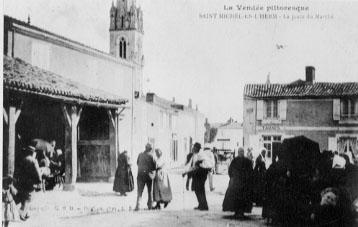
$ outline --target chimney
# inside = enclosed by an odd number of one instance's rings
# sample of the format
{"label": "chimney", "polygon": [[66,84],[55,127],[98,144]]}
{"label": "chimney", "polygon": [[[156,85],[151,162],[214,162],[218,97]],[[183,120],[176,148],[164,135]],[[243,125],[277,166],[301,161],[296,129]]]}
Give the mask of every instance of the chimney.
{"label": "chimney", "polygon": [[306,66],[306,82],[309,83],[314,83],[315,81],[315,68],[312,66]]}
{"label": "chimney", "polygon": [[147,93],[146,98],[146,102],[154,102],[154,93]]}
{"label": "chimney", "polygon": [[196,111],[198,111],[198,105],[196,105]]}
{"label": "chimney", "polygon": [[173,97],[172,100],[173,103],[175,103],[175,97]]}
{"label": "chimney", "polygon": [[192,108],[192,99],[189,99],[188,107],[191,108]]}
{"label": "chimney", "polygon": [[266,84],[270,84],[270,73],[268,73],[266,81]]}

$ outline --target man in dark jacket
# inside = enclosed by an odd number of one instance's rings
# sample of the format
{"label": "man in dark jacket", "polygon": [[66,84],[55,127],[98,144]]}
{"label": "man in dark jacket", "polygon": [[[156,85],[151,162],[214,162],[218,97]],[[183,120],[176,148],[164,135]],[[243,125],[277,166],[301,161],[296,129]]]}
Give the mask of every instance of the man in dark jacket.
{"label": "man in dark jacket", "polygon": [[197,207],[193,209],[202,210],[208,210],[208,206],[206,198],[205,187],[205,183],[207,179],[208,172],[211,170],[200,166],[203,161],[199,157],[199,153],[201,148],[201,144],[199,143],[195,143],[192,149],[193,156],[191,162],[192,162],[192,166],[190,170],[185,172],[183,175],[183,177],[187,174],[191,174],[192,176],[192,191],[194,191],[196,195],[199,204],[198,207]]}
{"label": "man in dark jacket", "polygon": [[24,151],[24,155],[20,162],[21,162],[21,166],[20,164],[15,172],[16,172],[17,183],[16,186],[18,190],[18,194],[16,200],[19,203],[21,203],[20,212],[20,217],[23,221],[29,218],[28,211],[28,206],[31,200],[31,194],[34,190],[34,185],[39,185],[41,182],[41,175],[39,165],[36,159],[36,154],[35,147],[30,145]]}
{"label": "man in dark jacket", "polygon": [[148,143],[145,148],[145,151],[139,154],[137,161],[138,168],[137,183],[137,189],[138,187],[137,196],[137,202],[135,210],[138,211],[140,208],[140,204],[144,187],[147,186],[148,194],[148,201],[147,203],[148,209],[152,209],[152,182],[155,176],[156,164],[154,157],[152,153],[152,148],[150,144]]}

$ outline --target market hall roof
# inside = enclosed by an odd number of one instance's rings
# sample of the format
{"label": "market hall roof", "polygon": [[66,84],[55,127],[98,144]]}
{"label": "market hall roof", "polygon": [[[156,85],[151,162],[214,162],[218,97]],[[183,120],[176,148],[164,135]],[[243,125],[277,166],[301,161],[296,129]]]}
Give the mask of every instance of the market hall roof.
{"label": "market hall roof", "polygon": [[34,94],[41,95],[56,99],[65,100],[70,102],[85,103],[100,106],[111,106],[113,107],[125,104],[128,100],[122,98],[110,93],[97,89],[91,88],[56,74],[31,65],[18,58],[14,59],[4,55],[3,58],[3,85],[5,89],[22,92],[26,94]]}
{"label": "market hall roof", "polygon": [[289,84],[249,84],[245,85],[244,92],[244,96],[254,98],[311,98],[332,97],[330,98],[339,97],[345,97],[358,96],[358,82],[333,83],[327,82],[319,82],[309,83],[297,81]]}

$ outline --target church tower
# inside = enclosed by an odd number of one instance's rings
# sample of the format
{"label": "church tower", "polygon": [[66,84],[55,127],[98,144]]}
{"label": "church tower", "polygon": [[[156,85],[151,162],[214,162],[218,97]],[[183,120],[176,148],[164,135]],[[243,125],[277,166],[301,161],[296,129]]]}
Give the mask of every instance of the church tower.
{"label": "church tower", "polygon": [[116,4],[115,6],[113,1],[110,11],[110,26],[109,30],[110,34],[110,54],[118,58],[131,62],[135,65],[135,77],[134,90],[142,94],[142,70],[144,63],[144,57],[142,48],[143,36],[143,13],[140,7],[136,7],[135,0],[117,0]]}

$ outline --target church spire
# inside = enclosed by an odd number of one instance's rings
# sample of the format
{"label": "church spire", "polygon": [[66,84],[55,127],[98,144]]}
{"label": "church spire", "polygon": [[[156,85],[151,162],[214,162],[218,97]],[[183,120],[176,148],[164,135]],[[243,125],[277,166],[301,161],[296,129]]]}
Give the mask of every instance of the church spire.
{"label": "church spire", "polygon": [[143,13],[140,7],[136,7],[136,1],[134,0],[128,2],[128,0],[117,0],[116,5],[115,7],[115,5],[113,1],[112,0],[112,5],[110,11],[110,31],[114,31],[135,30],[141,33],[143,33]]}
{"label": "church spire", "polygon": [[115,8],[114,3],[112,0],[112,5],[110,11],[110,30],[113,30],[117,27],[115,26],[116,20],[116,6]]}

